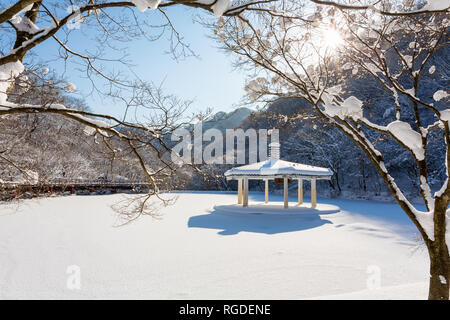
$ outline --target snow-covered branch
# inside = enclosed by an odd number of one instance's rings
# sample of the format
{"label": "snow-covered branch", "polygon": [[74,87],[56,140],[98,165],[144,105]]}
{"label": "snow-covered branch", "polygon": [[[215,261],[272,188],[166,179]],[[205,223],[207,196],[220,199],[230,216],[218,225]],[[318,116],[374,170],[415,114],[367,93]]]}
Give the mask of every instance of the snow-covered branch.
{"label": "snow-covered branch", "polygon": [[363,10],[372,10],[382,15],[391,16],[412,16],[420,14],[429,13],[440,13],[447,12],[450,8],[450,2],[447,0],[427,0],[427,2],[422,8],[405,11],[395,11],[388,7],[387,9],[381,1],[381,6],[377,6],[380,4],[380,1],[369,1],[368,0],[369,4],[363,5],[344,3],[338,1],[316,0],[309,0],[312,2],[321,5],[331,6],[343,10],[352,10],[356,11]]}

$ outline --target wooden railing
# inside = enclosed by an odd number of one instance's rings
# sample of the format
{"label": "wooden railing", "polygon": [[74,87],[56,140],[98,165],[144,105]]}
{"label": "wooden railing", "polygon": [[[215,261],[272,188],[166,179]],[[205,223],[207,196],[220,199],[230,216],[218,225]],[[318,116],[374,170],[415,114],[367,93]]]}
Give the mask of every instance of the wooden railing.
{"label": "wooden railing", "polygon": [[25,188],[27,187],[35,189],[36,188],[66,188],[70,187],[85,188],[120,188],[131,189],[137,187],[149,187],[151,183],[140,181],[121,181],[94,179],[96,180],[78,179],[53,179],[48,181],[35,183],[28,183],[14,182],[2,181],[0,184],[0,188],[14,189],[15,188]]}

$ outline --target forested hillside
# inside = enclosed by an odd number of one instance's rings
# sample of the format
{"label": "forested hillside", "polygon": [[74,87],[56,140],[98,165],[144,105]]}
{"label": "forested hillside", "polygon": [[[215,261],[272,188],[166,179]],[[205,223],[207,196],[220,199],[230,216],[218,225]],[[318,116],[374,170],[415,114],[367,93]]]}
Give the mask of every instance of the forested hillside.
{"label": "forested hillside", "polygon": [[[38,183],[49,182],[59,179],[99,179],[127,181],[146,180],[124,143],[117,141],[112,145],[103,141],[101,134],[79,123],[55,115],[29,114],[17,116],[4,116],[0,122],[0,182]],[[332,181],[321,181],[321,194],[331,196],[375,198],[387,194],[387,189],[372,165],[357,146],[341,132],[315,115],[311,107],[305,100],[291,98],[277,100],[261,110],[253,112],[245,107],[228,113],[218,112],[203,122],[203,131],[214,127],[224,133],[226,129],[239,128],[268,129],[277,127],[280,131],[281,157],[286,160],[331,168],[334,174]],[[348,82],[341,85],[347,88],[347,92],[365,102],[365,113],[376,122],[388,123],[395,118],[395,107],[391,98],[383,95],[380,86],[372,79],[368,78],[362,81],[348,69]],[[176,176],[169,180],[161,179],[161,186],[182,189],[207,189],[230,190],[236,187],[233,182],[227,182],[222,173],[232,166],[205,164],[198,166],[200,173],[191,167],[180,168]],[[393,169],[397,182],[408,189],[413,196],[417,195],[418,185],[416,168],[408,152],[397,153],[393,146],[393,141],[381,134],[376,139],[389,160],[385,165]],[[437,188],[444,180],[444,167],[438,165],[445,155],[445,150],[433,147],[444,137],[431,133],[429,150],[433,156],[429,165],[429,177],[432,188]],[[429,80],[444,90],[449,84],[449,50],[441,50],[432,60],[434,67],[427,74]],[[52,95],[56,101],[80,110],[89,110],[88,106],[81,100],[70,97],[67,93],[59,91],[45,92]],[[37,98],[35,93],[20,94],[20,99],[30,101]],[[422,119],[425,124],[433,123],[433,115],[424,112]],[[419,88],[425,97],[438,88]],[[414,127],[413,115],[403,117]],[[250,186],[258,190],[263,186],[256,182]],[[153,154],[147,154],[149,158],[158,158]],[[20,169],[13,164],[20,163]],[[280,186],[272,185],[272,189]]]}

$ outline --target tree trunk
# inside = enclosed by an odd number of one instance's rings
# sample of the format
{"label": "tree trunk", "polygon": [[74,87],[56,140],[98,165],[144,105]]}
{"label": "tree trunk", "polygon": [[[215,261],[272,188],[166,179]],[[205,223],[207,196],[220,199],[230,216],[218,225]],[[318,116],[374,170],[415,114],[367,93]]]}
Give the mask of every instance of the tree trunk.
{"label": "tree trunk", "polygon": [[428,300],[449,300],[450,267],[450,259],[448,247],[445,241],[446,223],[446,208],[441,201],[436,201],[434,216],[434,230],[435,240],[429,245],[430,265],[430,274],[429,293]]}
{"label": "tree trunk", "polygon": [[450,279],[449,266],[449,255],[444,253],[440,254],[432,253],[430,251],[430,274],[429,293],[428,300],[449,300],[449,283]]}

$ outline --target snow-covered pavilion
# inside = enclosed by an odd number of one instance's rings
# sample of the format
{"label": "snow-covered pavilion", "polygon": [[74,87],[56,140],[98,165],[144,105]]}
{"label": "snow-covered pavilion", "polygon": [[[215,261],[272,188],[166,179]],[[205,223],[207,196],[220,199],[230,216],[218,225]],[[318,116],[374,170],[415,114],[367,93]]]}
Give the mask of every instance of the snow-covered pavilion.
{"label": "snow-covered pavilion", "polygon": [[277,141],[269,144],[270,155],[268,160],[263,161],[247,165],[236,167],[226,171],[224,174],[229,181],[233,179],[238,181],[238,204],[242,204],[244,207],[248,207],[248,190],[249,180],[265,180],[265,203],[269,203],[268,186],[269,180],[282,181],[284,188],[284,208],[288,208],[288,184],[293,180],[298,180],[298,204],[303,204],[303,180],[309,180],[311,184],[311,207],[315,208],[317,204],[316,189],[316,181],[323,179],[330,180],[333,172],[328,168],[314,166],[280,160],[280,145]]}

